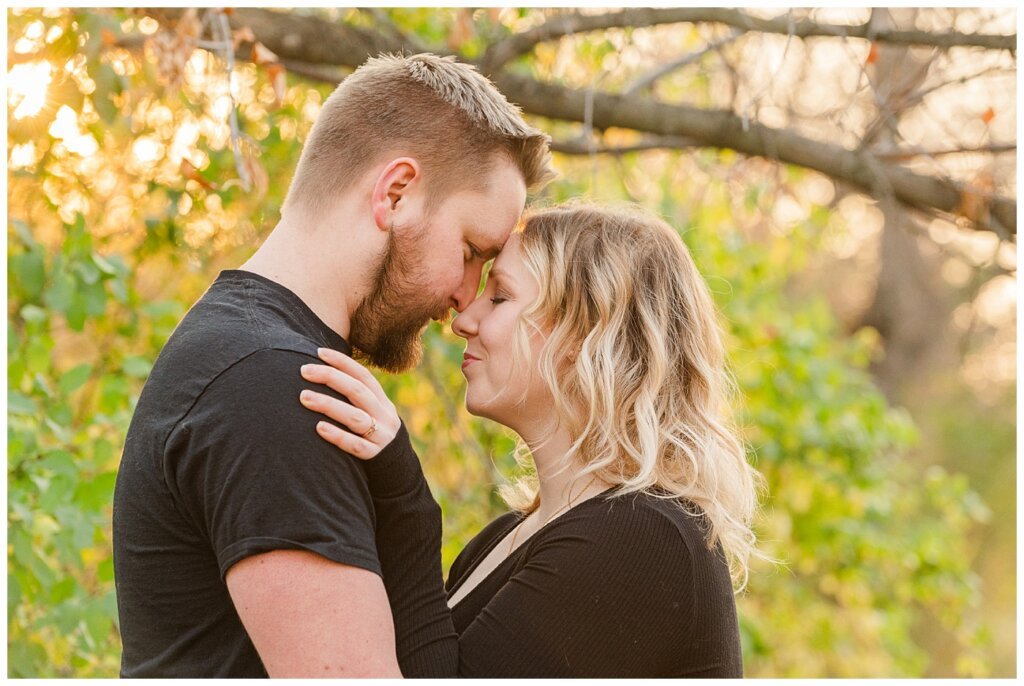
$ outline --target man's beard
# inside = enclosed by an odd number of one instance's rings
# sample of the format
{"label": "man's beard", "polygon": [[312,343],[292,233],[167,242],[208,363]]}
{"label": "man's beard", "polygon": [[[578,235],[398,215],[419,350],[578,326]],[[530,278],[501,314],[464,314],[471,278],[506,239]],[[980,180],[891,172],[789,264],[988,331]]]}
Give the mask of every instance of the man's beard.
{"label": "man's beard", "polygon": [[392,229],[384,256],[374,274],[371,291],[352,313],[349,340],[356,353],[356,357],[392,373],[405,371],[416,366],[422,357],[421,333],[432,318],[445,319],[448,313],[447,298],[436,302],[424,302],[423,270],[417,259],[417,253],[421,254],[427,232],[423,226],[413,238],[399,240],[397,236],[407,231]]}

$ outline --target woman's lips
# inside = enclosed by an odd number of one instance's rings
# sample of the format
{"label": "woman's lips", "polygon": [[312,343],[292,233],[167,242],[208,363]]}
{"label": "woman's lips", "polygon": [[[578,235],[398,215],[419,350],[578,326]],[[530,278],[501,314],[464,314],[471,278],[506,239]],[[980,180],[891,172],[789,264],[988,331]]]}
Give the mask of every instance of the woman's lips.
{"label": "woman's lips", "polygon": [[463,371],[473,362],[479,361],[479,358],[476,357],[467,353],[468,354],[464,354],[464,361],[461,367]]}

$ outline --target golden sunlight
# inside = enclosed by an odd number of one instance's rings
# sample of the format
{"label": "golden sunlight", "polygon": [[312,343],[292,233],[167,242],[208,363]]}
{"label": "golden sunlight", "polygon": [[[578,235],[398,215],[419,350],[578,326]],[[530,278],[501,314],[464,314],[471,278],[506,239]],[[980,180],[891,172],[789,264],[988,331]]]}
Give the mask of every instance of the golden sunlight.
{"label": "golden sunlight", "polygon": [[15,145],[10,149],[9,164],[12,169],[16,169],[28,167],[36,163],[36,150],[34,142],[30,141],[28,143]]}
{"label": "golden sunlight", "polygon": [[61,140],[68,151],[83,157],[88,157],[94,154],[98,149],[98,144],[92,135],[81,131],[76,113],[69,106],[65,105],[58,111],[54,121],[49,128],[50,135],[57,139]]}
{"label": "golden sunlight", "polygon": [[41,111],[46,103],[47,88],[52,80],[52,72],[51,65],[46,62],[29,63],[19,64],[13,67],[8,74],[8,100],[9,106],[14,106],[13,118],[20,119],[33,116]]}

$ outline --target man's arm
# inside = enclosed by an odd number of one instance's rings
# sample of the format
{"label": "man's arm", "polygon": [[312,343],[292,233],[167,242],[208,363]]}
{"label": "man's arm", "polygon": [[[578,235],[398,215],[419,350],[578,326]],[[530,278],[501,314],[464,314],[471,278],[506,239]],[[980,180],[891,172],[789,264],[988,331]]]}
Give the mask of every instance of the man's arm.
{"label": "man's arm", "polygon": [[334,366],[310,365],[302,372],[307,380],[323,384],[346,397],[352,404],[322,396],[308,397],[303,401],[309,409],[320,410],[343,426],[356,426],[366,421],[365,411],[381,428],[371,440],[364,434],[354,434],[334,424],[320,434],[327,442],[351,455],[362,455],[376,517],[376,547],[394,624],[399,665],[405,676],[416,678],[456,677],[458,665],[458,639],[447,604],[441,565],[441,510],[431,494],[418,458],[411,445],[407,431],[379,383],[368,371],[350,358],[336,351],[322,350],[320,358]]}
{"label": "man's arm", "polygon": [[268,349],[253,353],[218,375],[168,437],[164,463],[165,480],[180,510],[208,540],[237,613],[270,674],[330,676],[398,675],[391,614],[383,584],[376,547],[374,506],[362,464],[353,457],[343,455],[316,435],[317,414],[301,406],[297,397],[305,385],[298,369],[312,358],[301,352]]}
{"label": "man's arm", "polygon": [[312,552],[295,550],[278,550],[242,559],[227,571],[226,581],[233,603],[270,677],[402,677],[396,658],[394,632],[388,599],[381,577],[367,570],[331,561]]}

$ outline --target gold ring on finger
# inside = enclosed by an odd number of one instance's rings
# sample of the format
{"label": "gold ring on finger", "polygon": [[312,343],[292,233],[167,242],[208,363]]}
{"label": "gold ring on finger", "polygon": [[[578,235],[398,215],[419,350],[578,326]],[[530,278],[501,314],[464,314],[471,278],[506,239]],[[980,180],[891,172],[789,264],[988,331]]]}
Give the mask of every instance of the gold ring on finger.
{"label": "gold ring on finger", "polygon": [[376,430],[377,428],[377,422],[375,418],[371,417],[371,427],[361,436],[365,439],[369,439]]}

